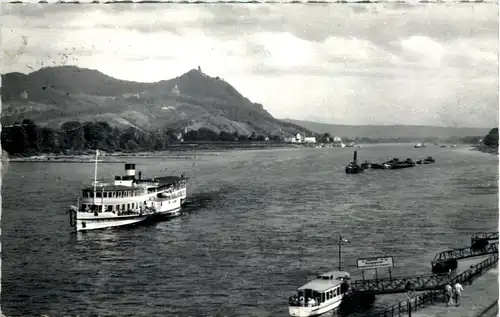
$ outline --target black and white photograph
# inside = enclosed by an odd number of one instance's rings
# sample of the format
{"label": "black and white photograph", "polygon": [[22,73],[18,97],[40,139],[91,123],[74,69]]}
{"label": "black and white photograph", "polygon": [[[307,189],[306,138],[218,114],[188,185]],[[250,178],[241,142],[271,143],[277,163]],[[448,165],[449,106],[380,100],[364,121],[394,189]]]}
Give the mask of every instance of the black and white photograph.
{"label": "black and white photograph", "polygon": [[19,1],[0,5],[1,45],[1,317],[401,317],[498,317],[499,284],[498,263],[499,199],[498,193],[499,57],[499,2],[477,1],[436,2],[399,1],[347,3],[267,2],[84,2],[78,3]]}

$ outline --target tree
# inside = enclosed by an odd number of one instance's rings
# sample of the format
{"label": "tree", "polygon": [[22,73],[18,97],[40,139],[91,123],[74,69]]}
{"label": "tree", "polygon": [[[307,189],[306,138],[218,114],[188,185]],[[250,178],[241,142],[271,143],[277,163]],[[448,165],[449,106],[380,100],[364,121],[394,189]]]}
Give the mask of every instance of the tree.
{"label": "tree", "polygon": [[489,132],[485,137],[483,141],[483,143],[487,146],[494,147],[498,147],[499,136],[498,133],[498,128],[494,128],[489,131]]}
{"label": "tree", "polygon": [[328,143],[332,141],[332,138],[330,134],[328,133],[324,133],[319,140],[321,144],[322,143]]}
{"label": "tree", "polygon": [[222,130],[219,134],[219,139],[222,141],[235,141],[235,138],[237,141],[237,133],[236,136],[234,134],[223,131]]}

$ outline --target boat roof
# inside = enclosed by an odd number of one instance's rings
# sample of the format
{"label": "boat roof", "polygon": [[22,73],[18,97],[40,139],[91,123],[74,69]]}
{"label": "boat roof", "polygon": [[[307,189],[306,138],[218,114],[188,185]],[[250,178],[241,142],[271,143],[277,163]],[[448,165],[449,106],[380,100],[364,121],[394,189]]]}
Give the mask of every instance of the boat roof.
{"label": "boat roof", "polygon": [[[153,178],[136,180],[137,183],[145,182],[149,182],[158,183],[159,186],[163,185],[167,185],[174,184],[182,180],[186,180],[189,178],[185,177],[184,178],[177,176],[164,176],[160,177],[155,177]],[[104,191],[114,191],[127,190],[142,189],[137,186],[128,186],[122,185],[106,184],[105,186],[100,185],[97,186],[96,191],[102,191],[104,187]],[[93,187],[83,188],[83,191],[93,191]]]}
{"label": "boat roof", "polygon": [[297,290],[303,290],[308,289],[313,290],[318,292],[322,292],[335,287],[343,283],[344,279],[350,279],[350,273],[343,271],[331,271],[319,275],[313,280],[307,283]]}

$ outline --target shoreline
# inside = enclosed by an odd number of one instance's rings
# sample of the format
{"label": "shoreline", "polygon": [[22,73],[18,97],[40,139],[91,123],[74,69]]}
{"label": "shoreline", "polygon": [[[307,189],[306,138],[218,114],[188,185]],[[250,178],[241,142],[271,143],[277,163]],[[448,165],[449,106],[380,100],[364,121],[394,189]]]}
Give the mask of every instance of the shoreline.
{"label": "shoreline", "polygon": [[[110,153],[100,150],[103,153],[99,155],[100,159],[98,161],[101,163],[125,163],[119,158],[128,158],[132,157],[147,158],[161,158],[165,160],[191,160],[201,156],[216,156],[220,152],[255,150],[271,150],[301,148],[314,148],[322,144],[301,144],[279,143],[273,143],[257,144],[253,143],[247,144],[217,144],[212,143],[208,144],[186,144],[182,147],[176,146],[167,150],[155,151],[119,152],[110,152]],[[95,163],[95,154],[89,151],[83,151],[79,153],[69,154],[41,153],[37,155],[9,157],[5,154],[1,159],[2,162],[39,162],[62,163]]]}
{"label": "shoreline", "polygon": [[[109,153],[101,150],[103,153],[99,155],[99,163],[125,163],[127,158],[157,159],[170,160],[195,160],[200,157],[207,156],[217,156],[221,152],[259,150],[272,150],[302,148],[320,149],[331,148],[338,148],[329,144],[318,143],[310,144],[276,143],[268,143],[260,144],[256,143],[238,144],[228,144],[208,143],[206,144],[185,144],[182,146],[175,146],[167,150],[155,151],[121,152],[113,152]],[[66,163],[95,163],[95,154],[89,151],[83,151],[75,154],[42,153],[37,155],[9,157],[6,153],[2,156],[1,161],[6,163],[11,162],[23,162]],[[494,148],[474,145],[469,145],[469,150],[498,155],[498,148]],[[370,146],[373,144],[359,144],[354,147],[345,147],[345,149],[355,149],[366,146]]]}
{"label": "shoreline", "polygon": [[499,148],[497,147],[492,147],[484,145],[475,145],[470,148],[470,150],[482,152],[483,153],[494,154],[498,155],[499,153]]}

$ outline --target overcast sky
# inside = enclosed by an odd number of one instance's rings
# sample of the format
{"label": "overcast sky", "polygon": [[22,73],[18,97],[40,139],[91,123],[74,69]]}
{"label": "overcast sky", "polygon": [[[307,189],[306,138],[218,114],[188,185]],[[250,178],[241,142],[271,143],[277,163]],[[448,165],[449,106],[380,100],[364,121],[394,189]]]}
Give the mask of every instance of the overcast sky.
{"label": "overcast sky", "polygon": [[18,71],[27,73],[42,67],[66,64],[95,69],[119,79],[150,82],[176,77],[200,65],[207,75],[222,77],[252,101],[262,103],[265,109],[277,118],[291,118],[341,124],[403,124],[490,127],[498,123],[498,4],[450,4],[404,5],[400,4],[366,5],[325,4],[211,5],[154,4],[150,5],[16,5],[2,4],[3,73]]}

